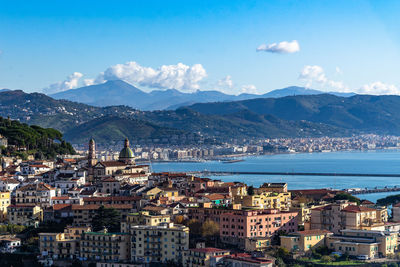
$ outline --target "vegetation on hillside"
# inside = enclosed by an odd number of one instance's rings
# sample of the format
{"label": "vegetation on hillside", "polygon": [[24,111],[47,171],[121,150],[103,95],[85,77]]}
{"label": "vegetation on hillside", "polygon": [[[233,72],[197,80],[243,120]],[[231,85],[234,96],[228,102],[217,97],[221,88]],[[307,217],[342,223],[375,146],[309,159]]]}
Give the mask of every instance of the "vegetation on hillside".
{"label": "vegetation on hillside", "polygon": [[113,208],[106,208],[102,205],[96,212],[95,216],[92,219],[92,230],[95,231],[100,231],[106,228],[108,232],[114,233],[116,232],[120,232],[120,215],[119,211]]}
{"label": "vegetation on hillside", "polygon": [[[320,137],[324,136],[337,137],[368,133],[400,135],[400,116],[397,109],[400,104],[400,96],[378,96],[358,95],[350,97],[339,97],[327,94],[315,95],[302,95],[277,98],[261,98],[242,101],[197,104],[175,110],[139,111],[126,106],[96,107],[64,100],[56,100],[39,93],[27,94],[21,91],[8,91],[0,93],[0,116],[9,116],[26,123],[55,128],[65,134],[66,140],[82,144],[91,136],[99,139],[98,143],[108,143],[114,141],[111,137],[122,139],[126,137],[128,132],[131,139],[153,140],[170,136],[180,132],[200,136],[209,143],[229,141],[236,139],[295,137]],[[188,141],[181,137],[180,141]],[[82,131],[86,136],[83,140]],[[131,125],[135,125],[133,132]],[[116,120],[120,118],[125,120]]]}
{"label": "vegetation on hillside", "polygon": [[400,194],[396,195],[391,195],[384,198],[382,198],[377,200],[377,204],[383,206],[387,206],[396,204],[400,202]]}
{"label": "vegetation on hillside", "polygon": [[8,139],[8,146],[0,148],[3,155],[10,155],[19,156],[25,159],[29,155],[34,155],[36,159],[54,158],[58,155],[67,154],[74,154],[75,152],[71,144],[65,141],[61,132],[51,128],[44,128],[34,125],[30,126],[14,120],[7,119],[0,117],[0,134]]}

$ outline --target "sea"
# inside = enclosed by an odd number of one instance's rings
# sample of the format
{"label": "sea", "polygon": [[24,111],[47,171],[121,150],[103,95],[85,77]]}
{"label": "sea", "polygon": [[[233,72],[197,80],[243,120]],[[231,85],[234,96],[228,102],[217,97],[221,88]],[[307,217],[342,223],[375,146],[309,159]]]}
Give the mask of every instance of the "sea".
{"label": "sea", "polygon": [[[381,150],[353,151],[346,151],[318,153],[293,153],[243,157],[243,161],[232,163],[224,163],[220,161],[188,162],[159,162],[150,164],[154,172],[162,172],[166,171],[171,172],[208,171],[226,171],[233,172],[237,171],[272,172],[290,172],[325,173],[390,174],[400,174],[400,149],[383,149]],[[243,182],[249,185],[258,186],[266,182],[286,182],[288,185],[288,189],[304,189],[327,188],[339,189],[358,188],[382,188],[386,186],[391,187],[395,186],[400,187],[400,177],[365,177],[359,176],[355,177],[337,176],[307,176],[285,175],[230,175],[224,176],[209,176],[209,178],[221,180],[227,182],[237,181]],[[378,199],[383,198],[389,195],[400,194],[400,192],[385,192],[372,194],[356,195],[362,199],[367,199],[374,202]]]}

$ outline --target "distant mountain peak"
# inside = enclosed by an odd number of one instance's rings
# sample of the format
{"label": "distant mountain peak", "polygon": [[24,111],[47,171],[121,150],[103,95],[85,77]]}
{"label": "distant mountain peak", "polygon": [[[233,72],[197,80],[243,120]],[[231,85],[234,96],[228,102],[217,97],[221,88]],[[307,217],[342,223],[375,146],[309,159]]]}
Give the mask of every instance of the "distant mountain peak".
{"label": "distant mountain peak", "polygon": [[[145,92],[123,80],[110,80],[103,83],[69,90],[49,95],[56,99],[64,99],[96,106],[124,105],[141,110],[155,110],[174,109],[196,103],[221,102],[228,101],[235,101],[259,98],[276,98],[285,96],[323,94],[324,92],[303,87],[293,86],[272,91],[262,95],[254,94],[246,94],[234,95],[226,94],[220,91],[212,90],[200,90],[190,93],[183,92],[175,89],[159,90],[154,90],[150,92]],[[341,96],[351,96],[337,93],[330,93]]]}

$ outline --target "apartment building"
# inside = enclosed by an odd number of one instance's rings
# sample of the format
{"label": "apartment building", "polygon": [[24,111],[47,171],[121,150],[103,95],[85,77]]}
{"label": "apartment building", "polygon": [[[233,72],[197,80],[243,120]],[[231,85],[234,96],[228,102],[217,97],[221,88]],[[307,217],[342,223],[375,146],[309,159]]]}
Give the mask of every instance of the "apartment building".
{"label": "apartment building", "polygon": [[224,213],[220,215],[220,234],[221,240],[225,243],[237,245],[240,247],[245,247],[245,239],[257,237],[269,237],[274,235],[279,231],[290,233],[297,231],[297,212],[290,212],[275,210],[239,210],[228,213]]}
{"label": "apartment building", "polygon": [[92,221],[92,218],[96,215],[96,211],[102,206],[106,208],[113,208],[117,210],[120,214],[121,218],[121,220],[125,220],[127,215],[133,211],[132,206],[131,204],[122,204],[102,205],[90,204],[87,204],[83,205],[72,205],[71,209],[73,213],[73,224],[76,226],[90,226]]}
{"label": "apartment building", "polygon": [[173,261],[177,263],[183,263],[184,252],[189,248],[189,228],[185,226],[171,223],[162,223],[156,226],[142,225],[134,225],[130,227],[130,233],[132,237],[131,244],[131,260],[135,262],[142,262],[144,263]]}
{"label": "apartment building", "polygon": [[326,229],[336,234],[340,234],[340,230],[347,229],[356,229],[379,230],[384,230],[384,224],[387,220],[387,212],[385,208],[377,209],[362,206],[358,206],[353,203],[346,201],[336,201],[338,202],[326,206],[315,208],[311,210],[311,216],[310,225],[311,229]]}
{"label": "apartment building", "polygon": [[40,254],[41,258],[45,258],[49,257],[55,259],[74,259],[79,258],[80,252],[79,242],[84,232],[90,231],[90,227],[72,227],[70,226],[65,228],[63,233],[39,233],[39,246]]}
{"label": "apartment building", "polygon": [[0,192],[0,222],[4,222],[7,218],[7,207],[11,204],[10,193],[11,192],[5,191],[4,192]]}
{"label": "apartment building", "polygon": [[240,196],[236,196],[234,199],[234,204],[241,204],[243,208],[262,209],[272,209],[285,210],[289,210],[291,203],[291,192],[280,192],[282,193],[274,192],[261,192],[260,194]]}
{"label": "apartment building", "polygon": [[52,197],[56,196],[56,189],[48,184],[42,182],[37,184],[29,184],[21,187],[16,190],[16,204],[34,203],[44,208],[51,206],[51,201]]}
{"label": "apartment building", "polygon": [[255,190],[257,193],[264,192],[270,192],[283,193],[288,192],[288,188],[287,183],[265,183],[260,186],[260,187],[255,189]]}
{"label": "apartment building", "polygon": [[216,257],[222,257],[230,254],[230,252],[231,251],[222,249],[209,247],[207,248],[199,248],[189,249],[185,254],[184,258],[183,265],[189,267],[209,267],[211,258]]}
{"label": "apartment building", "polygon": [[170,215],[166,215],[152,214],[148,211],[141,211],[137,213],[131,213],[127,215],[126,220],[121,222],[121,231],[124,232],[130,232],[130,227],[136,225],[141,225],[156,226],[160,224],[161,223],[170,223]]}
{"label": "apartment building", "polygon": [[105,228],[102,232],[87,232],[83,233],[82,238],[79,243],[80,247],[80,257],[85,260],[92,261],[98,261],[115,262],[126,261],[130,259],[130,237],[129,233],[108,233]]}
{"label": "apartment building", "polygon": [[400,222],[400,203],[396,203],[398,204],[393,205],[392,209],[393,221],[398,222]]}
{"label": "apartment building", "polygon": [[7,207],[7,213],[8,223],[10,224],[14,224],[28,226],[32,226],[37,227],[39,224],[43,219],[43,211],[41,207],[33,203],[29,203],[27,204],[12,204]]}
{"label": "apartment building", "polygon": [[141,208],[142,204],[142,198],[137,196],[109,196],[105,197],[84,197],[83,200],[84,204],[108,205],[119,204],[130,204],[132,205],[132,209],[137,210]]}
{"label": "apartment building", "polygon": [[385,257],[398,251],[398,232],[383,231],[365,230],[359,230],[347,229],[341,231],[341,234],[337,235],[332,235],[327,237],[327,244],[328,248],[332,249],[337,252],[343,253],[347,253],[352,256],[362,255],[366,255],[370,258]]}
{"label": "apartment building", "polygon": [[280,236],[281,246],[287,249],[292,252],[297,252],[306,253],[315,248],[326,245],[326,238],[334,233],[329,231],[316,229],[317,230],[310,230],[300,231],[284,236]]}

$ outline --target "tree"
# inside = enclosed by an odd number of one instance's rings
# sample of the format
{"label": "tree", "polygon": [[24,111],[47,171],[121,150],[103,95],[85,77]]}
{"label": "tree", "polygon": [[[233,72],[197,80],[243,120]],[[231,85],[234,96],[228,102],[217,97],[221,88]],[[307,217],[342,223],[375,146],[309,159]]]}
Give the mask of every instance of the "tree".
{"label": "tree", "polygon": [[286,265],[282,258],[277,258],[275,262],[276,266],[281,267],[285,267]]}
{"label": "tree", "polygon": [[201,234],[201,229],[202,225],[199,221],[195,219],[192,219],[187,222],[187,226],[189,227],[190,233],[190,234],[199,235]]}
{"label": "tree", "polygon": [[183,224],[184,220],[184,216],[180,215],[177,215],[175,218],[174,222],[177,224]]}
{"label": "tree", "polygon": [[321,262],[327,263],[332,262],[332,257],[328,256],[329,255],[325,255],[321,257]]}
{"label": "tree", "polygon": [[252,196],[253,195],[255,194],[254,189],[254,187],[253,186],[249,186],[247,190],[248,195]]}
{"label": "tree", "polygon": [[208,220],[202,225],[201,230],[202,236],[205,237],[215,236],[219,235],[219,224],[211,220]]}
{"label": "tree", "polygon": [[104,229],[105,227],[110,232],[119,232],[120,230],[120,215],[118,211],[116,209],[112,208],[106,208],[102,206],[96,211],[96,215],[92,218],[92,223],[91,223],[93,231],[100,231]]}
{"label": "tree", "polygon": [[334,200],[347,200],[352,202],[356,202],[358,206],[360,203],[360,199],[356,197],[353,196],[353,195],[346,193],[342,192],[344,193],[339,193],[335,195]]}
{"label": "tree", "polygon": [[290,253],[289,250],[283,247],[278,247],[280,248],[276,251],[275,256],[278,258],[288,258]]}

